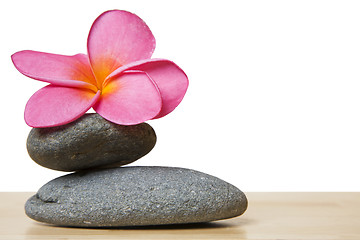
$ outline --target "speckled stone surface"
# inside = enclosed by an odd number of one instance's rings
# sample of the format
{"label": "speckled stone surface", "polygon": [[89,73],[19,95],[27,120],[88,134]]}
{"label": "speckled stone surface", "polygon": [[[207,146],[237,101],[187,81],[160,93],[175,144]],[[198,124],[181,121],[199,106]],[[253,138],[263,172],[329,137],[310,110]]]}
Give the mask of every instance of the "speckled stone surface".
{"label": "speckled stone surface", "polygon": [[27,215],[34,220],[46,223],[64,226],[93,227],[110,227],[154,225],[187,223],[206,222],[234,217],[242,214],[247,209],[247,199],[243,192],[234,186],[216,177],[192,170],[172,167],[123,167],[119,168],[103,169],[93,171],[73,173],[53,180],[41,187],[37,194],[32,197],[26,202],[25,209]]}
{"label": "speckled stone surface", "polygon": [[33,128],[30,132],[27,141],[27,149],[30,156],[36,163],[47,168],[64,171],[73,171],[104,166],[121,166],[135,161],[150,152],[155,145],[156,141],[156,136],[155,132],[151,126],[145,123],[131,126],[125,126],[114,124],[104,119],[99,114],[87,114],[76,121],[63,126],[48,128]]}

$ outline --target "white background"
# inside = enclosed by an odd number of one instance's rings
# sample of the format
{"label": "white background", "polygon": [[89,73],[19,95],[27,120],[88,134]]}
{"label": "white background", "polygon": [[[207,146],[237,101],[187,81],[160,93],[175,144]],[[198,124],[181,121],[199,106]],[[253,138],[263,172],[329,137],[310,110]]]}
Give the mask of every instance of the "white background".
{"label": "white background", "polygon": [[17,51],[27,49],[69,55],[86,52],[86,40],[91,24],[102,12],[112,9],[124,9],[137,14],[148,24],[157,41],[157,47],[153,57],[169,58],[182,67],[189,77],[190,85],[184,100],[174,112],[161,119],[150,121],[158,136],[157,145],[149,154],[131,165],[161,165],[191,168],[217,176],[235,185],[245,191],[360,191],[359,159],[360,153],[360,1],[238,1],[94,1],[21,1],[13,0],[0,2],[0,67],[1,71],[0,166],[0,191],[35,191],[49,180],[66,173],[46,169],[33,162],[27,154],[26,139],[30,129],[23,120],[23,111],[28,98],[46,84],[23,76],[13,66],[9,56]]}

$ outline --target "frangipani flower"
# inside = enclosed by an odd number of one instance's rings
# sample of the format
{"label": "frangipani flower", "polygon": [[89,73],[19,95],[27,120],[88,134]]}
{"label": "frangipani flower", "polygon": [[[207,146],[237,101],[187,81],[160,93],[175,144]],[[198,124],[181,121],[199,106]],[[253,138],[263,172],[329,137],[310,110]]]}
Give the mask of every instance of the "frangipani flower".
{"label": "frangipani flower", "polygon": [[34,79],[50,83],[49,85],[36,92],[29,100],[25,108],[25,122],[32,127],[49,127],[62,125],[75,120],[88,111],[91,107],[99,114],[106,119],[117,124],[130,125],[137,124],[152,119],[163,117],[175,109],[184,96],[188,86],[188,79],[184,72],[174,63],[165,59],[150,59],[155,47],[155,39],[147,25],[138,16],[125,11],[113,10],[102,13],[95,21],[90,30],[87,43],[88,55],[82,54],[67,56],[26,50],[18,52],[12,55],[12,59],[15,66],[22,74]]}

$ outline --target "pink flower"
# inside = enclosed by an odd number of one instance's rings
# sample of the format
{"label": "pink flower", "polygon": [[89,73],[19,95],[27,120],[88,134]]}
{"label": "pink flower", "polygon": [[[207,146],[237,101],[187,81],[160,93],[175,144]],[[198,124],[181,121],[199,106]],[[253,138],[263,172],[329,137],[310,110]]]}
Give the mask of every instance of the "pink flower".
{"label": "pink flower", "polygon": [[117,124],[130,125],[137,124],[152,119],[163,117],[175,109],[184,96],[188,86],[188,79],[184,72],[173,62],[163,59],[150,59],[155,47],[155,39],[147,25],[137,16],[126,11],[112,10],[101,14],[95,21],[90,30],[87,43],[88,55],[80,54],[69,56],[38,52],[26,50],[18,52],[12,55],[12,61],[19,72],[31,78],[50,83],[49,85],[36,92],[29,100],[25,108],[25,122],[32,127],[49,127],[62,125],[75,120],[84,114],[92,107],[99,114],[106,119]]}

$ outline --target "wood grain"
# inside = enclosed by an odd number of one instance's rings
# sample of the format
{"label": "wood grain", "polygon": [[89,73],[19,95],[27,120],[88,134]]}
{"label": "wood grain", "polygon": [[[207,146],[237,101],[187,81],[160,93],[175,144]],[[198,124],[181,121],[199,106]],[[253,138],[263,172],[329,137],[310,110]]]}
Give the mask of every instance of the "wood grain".
{"label": "wood grain", "polygon": [[23,207],[25,202],[33,193],[0,193],[0,239],[10,240],[15,239],[67,239],[71,240],[88,239],[225,239],[280,240],[329,240],[338,239],[345,240],[349,239],[354,240],[360,240],[360,193],[292,193],[247,193],[249,201],[249,207],[246,213],[242,216],[232,219],[202,224],[179,225],[150,227],[142,227],[111,229],[89,229],[56,227],[38,223],[30,219],[25,215]]}

